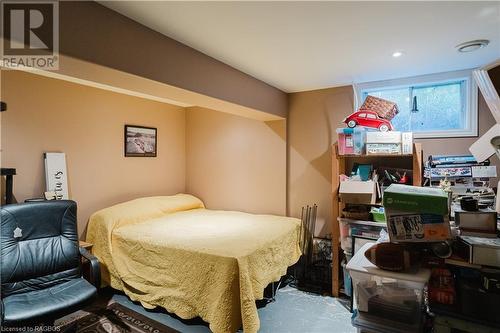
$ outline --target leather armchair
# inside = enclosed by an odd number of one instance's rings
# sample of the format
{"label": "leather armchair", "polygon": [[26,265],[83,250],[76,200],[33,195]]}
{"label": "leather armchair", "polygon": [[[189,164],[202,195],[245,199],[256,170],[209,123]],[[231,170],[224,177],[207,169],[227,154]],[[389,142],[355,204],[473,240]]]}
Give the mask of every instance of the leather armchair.
{"label": "leather armchair", "polygon": [[[77,310],[97,296],[97,289],[100,284],[100,273],[98,261],[83,248],[79,248],[76,217],[77,207],[74,201],[62,200],[8,205],[1,207],[0,250],[0,276],[1,284],[0,317],[2,325],[11,326],[29,325],[39,323],[51,323],[56,319]],[[93,285],[82,277],[80,255],[90,261]]]}

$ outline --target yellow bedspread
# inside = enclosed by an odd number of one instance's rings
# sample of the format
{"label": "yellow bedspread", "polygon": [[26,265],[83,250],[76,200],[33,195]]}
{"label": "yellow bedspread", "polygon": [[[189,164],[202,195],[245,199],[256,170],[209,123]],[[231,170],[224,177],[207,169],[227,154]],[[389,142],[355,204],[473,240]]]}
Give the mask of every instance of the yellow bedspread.
{"label": "yellow bedspread", "polygon": [[93,252],[106,267],[105,276],[113,288],[122,290],[133,300],[139,301],[146,307],[160,306],[186,319],[199,316],[210,324],[211,330],[215,332],[234,332],[243,325],[244,332],[258,332],[259,320],[255,303],[255,299],[262,299],[264,289],[271,281],[277,281],[300,256],[299,241],[300,220],[292,218],[225,211],[215,211],[204,209],[201,201],[190,195],[177,195],[170,197],[143,198],[108,208],[94,214],[89,223],[87,240],[94,244]]}

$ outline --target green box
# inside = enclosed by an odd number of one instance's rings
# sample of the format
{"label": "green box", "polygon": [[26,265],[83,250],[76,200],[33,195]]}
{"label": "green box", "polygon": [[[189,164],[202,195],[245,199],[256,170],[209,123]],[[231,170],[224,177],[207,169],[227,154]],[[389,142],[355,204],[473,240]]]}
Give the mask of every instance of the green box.
{"label": "green box", "polygon": [[392,184],[384,191],[383,200],[383,204],[386,210],[388,209],[398,211],[442,215],[448,215],[448,196],[446,192],[438,188],[412,186],[397,184]]}

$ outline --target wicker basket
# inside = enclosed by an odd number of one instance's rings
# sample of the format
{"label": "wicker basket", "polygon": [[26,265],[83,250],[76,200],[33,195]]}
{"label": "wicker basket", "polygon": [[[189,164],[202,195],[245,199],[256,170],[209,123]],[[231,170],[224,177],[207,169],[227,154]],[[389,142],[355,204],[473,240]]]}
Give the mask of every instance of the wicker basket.
{"label": "wicker basket", "polygon": [[365,100],[360,109],[369,110],[374,112],[378,114],[382,118],[389,120],[393,119],[395,115],[399,113],[399,111],[396,103],[387,100],[372,96],[368,95]]}

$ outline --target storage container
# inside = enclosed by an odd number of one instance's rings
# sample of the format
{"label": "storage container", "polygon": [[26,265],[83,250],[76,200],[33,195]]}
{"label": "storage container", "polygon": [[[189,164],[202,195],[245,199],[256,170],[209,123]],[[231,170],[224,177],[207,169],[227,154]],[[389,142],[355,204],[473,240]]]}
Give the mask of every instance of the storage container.
{"label": "storage container", "polygon": [[[365,252],[375,243],[367,243],[360,248],[346,266],[352,281],[354,293],[354,302],[359,314],[358,320],[353,319],[353,325],[360,328],[368,329],[367,323],[383,326],[379,332],[419,332],[422,320],[423,297],[424,289],[430,277],[430,269],[421,269],[415,272],[406,273],[387,271],[378,268],[365,258]],[[393,328],[401,327],[395,330],[385,329],[385,326]]]}
{"label": "storage container", "polygon": [[352,289],[352,282],[348,272],[346,268],[346,264],[344,263],[342,263],[343,272],[344,290],[345,295],[351,297]]}
{"label": "storage container", "polygon": [[353,128],[338,128],[336,131],[338,135],[338,151],[339,155],[350,155],[348,154],[360,155],[364,153],[365,141],[365,134],[366,130],[362,127],[357,127]]}
{"label": "storage container", "polygon": [[404,132],[401,134],[402,154],[413,154],[413,133],[411,132]]}
{"label": "storage container", "polygon": [[384,155],[389,154],[394,155],[401,154],[401,144],[399,143],[367,143],[366,146],[366,154],[369,155]]}
{"label": "storage container", "polygon": [[480,320],[489,321],[500,324],[500,316],[498,315],[500,306],[500,295],[493,293],[484,291],[479,283],[476,283],[462,279],[458,284],[458,291],[460,298],[461,311],[464,315],[479,319]]}
{"label": "storage container", "polygon": [[370,212],[372,216],[373,221],[382,223],[386,223],[386,219],[384,209],[383,207],[378,208],[374,207],[372,207],[371,212]]}
{"label": "storage container", "polygon": [[366,143],[389,143],[400,144],[402,141],[402,137],[401,132],[397,131],[387,131],[385,132],[376,131],[372,132],[368,132],[366,135]]}
{"label": "storage container", "polygon": [[[378,225],[367,225],[354,223],[349,227],[351,227],[350,234],[351,236],[355,236],[368,238],[375,239],[375,240],[379,238],[382,224]],[[377,224],[372,222],[371,222],[373,224]],[[357,247],[358,249],[361,247]],[[358,246],[358,244],[355,245]]]}
{"label": "storage container", "polygon": [[367,181],[344,181],[340,182],[339,193],[340,199],[345,203],[368,204],[375,204],[376,200],[376,193],[377,195],[376,187],[377,183],[371,180]]}
{"label": "storage container", "polygon": [[448,215],[448,194],[439,188],[435,188],[403,185],[399,184],[392,184],[384,191],[383,200],[389,235],[392,242],[438,242],[447,240],[451,238],[451,233]]}
{"label": "storage container", "polygon": [[352,251],[352,242],[351,237],[347,236],[345,237],[341,237],[340,244],[343,251],[351,253]]}
{"label": "storage container", "polygon": [[357,328],[357,333],[420,333],[422,329],[421,328],[422,325],[416,326],[403,323],[396,323],[388,319],[381,318],[377,318],[357,311],[355,311],[351,321],[353,326]]}

